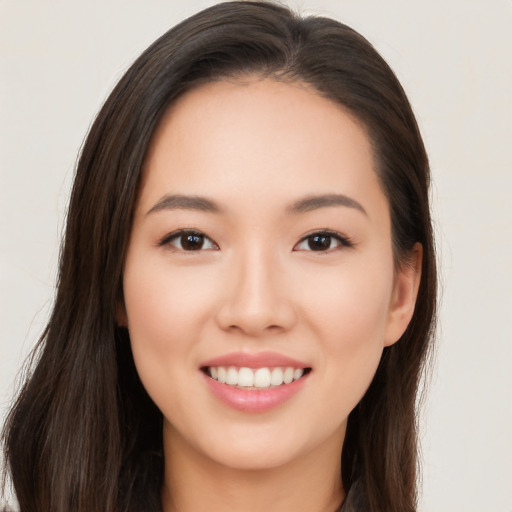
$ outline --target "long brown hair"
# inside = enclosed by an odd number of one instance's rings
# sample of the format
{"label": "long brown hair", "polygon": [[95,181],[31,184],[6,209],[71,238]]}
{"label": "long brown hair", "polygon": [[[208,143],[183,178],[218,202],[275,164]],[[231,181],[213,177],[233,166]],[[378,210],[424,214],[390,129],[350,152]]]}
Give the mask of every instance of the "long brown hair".
{"label": "long brown hair", "polygon": [[21,512],[160,511],[160,490],[162,483],[162,415],[145,392],[135,370],[127,330],[116,326],[116,307],[122,295],[122,269],[145,155],[152,136],[167,107],[184,92],[202,83],[255,73],[278,80],[303,82],[347,108],[365,127],[373,146],[378,175],[390,205],[395,264],[403,264],[416,241],[423,245],[422,275],[414,317],[400,341],[384,350],[375,378],[363,399],[350,414],[342,456],[342,483],[348,495],[346,507],[361,512],[411,512],[416,510],[417,463],[417,422],[416,397],[431,344],[436,302],[436,267],[428,198],[429,170],[425,149],[409,101],[392,71],[367,40],[350,28],[334,20],[320,17],[299,17],[286,8],[269,2],[226,2],[200,12],[168,31],[140,56],[121,79],[99,113],[84,144],[77,167],[61,255],[57,294],[51,318],[36,348],[36,363],[9,415],[3,432],[6,458]]}

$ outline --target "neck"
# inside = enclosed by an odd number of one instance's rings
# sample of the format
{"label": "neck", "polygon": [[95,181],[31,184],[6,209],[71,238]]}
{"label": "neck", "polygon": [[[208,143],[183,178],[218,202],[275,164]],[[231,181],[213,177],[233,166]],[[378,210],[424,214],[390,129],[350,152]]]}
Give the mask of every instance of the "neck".
{"label": "neck", "polygon": [[341,447],[344,435],[329,440],[322,446],[284,465],[262,469],[242,469],[227,467],[203,455],[178,439],[164,435],[165,465],[165,476],[162,494],[163,512],[197,512],[207,510],[234,510],[241,512],[334,512],[345,497],[341,481]]}

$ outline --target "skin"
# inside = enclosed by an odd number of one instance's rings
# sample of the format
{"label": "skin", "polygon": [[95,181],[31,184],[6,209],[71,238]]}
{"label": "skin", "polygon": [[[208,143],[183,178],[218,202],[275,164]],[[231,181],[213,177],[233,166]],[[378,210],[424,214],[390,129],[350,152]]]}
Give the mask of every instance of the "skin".
{"label": "skin", "polygon": [[[129,329],[136,366],[145,388],[164,415],[165,484],[161,495],[165,511],[193,512],[202,510],[301,511],[333,511],[345,497],[340,478],[340,457],[348,414],[361,399],[373,378],[384,347],[397,341],[412,317],[420,275],[421,247],[416,245],[409,264],[394,268],[389,207],[376,174],[370,143],[362,126],[342,108],[303,85],[250,77],[243,81],[225,81],[204,85],[185,94],[167,112],[153,138],[147,159],[125,264],[124,300],[119,319]],[[299,392],[279,407],[256,414],[233,409],[220,401],[209,391],[199,367],[203,361],[232,352],[256,353],[271,350],[304,362],[313,369]],[[219,207],[217,212],[161,204],[163,196],[176,194],[207,197]],[[304,211],[292,211],[291,206],[306,197],[338,193],[358,203],[321,206]],[[207,235],[202,250],[187,251],[167,235],[185,227]],[[332,238],[325,251],[312,251],[305,236],[328,229],[351,241],[349,246]]]}

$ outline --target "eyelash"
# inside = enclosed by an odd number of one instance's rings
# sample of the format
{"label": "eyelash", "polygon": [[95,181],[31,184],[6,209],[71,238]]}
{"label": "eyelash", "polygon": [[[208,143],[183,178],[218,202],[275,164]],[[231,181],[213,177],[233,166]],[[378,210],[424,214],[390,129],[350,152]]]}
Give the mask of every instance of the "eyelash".
{"label": "eyelash", "polygon": [[[214,250],[218,249],[218,245],[206,235],[200,231],[195,230],[191,229],[181,229],[183,230],[178,230],[167,235],[158,243],[158,246],[163,247],[161,246],[172,245],[173,240],[178,240],[183,237],[192,236],[196,236],[204,240],[208,240],[211,245],[212,245]],[[188,250],[183,248],[183,247],[175,247],[175,249],[185,252],[194,252],[204,250],[202,246],[198,249],[192,249]],[[212,248],[208,248],[207,250],[212,250]]]}
{"label": "eyelash", "polygon": [[336,241],[339,245],[335,248],[329,248],[325,250],[320,250],[316,251],[309,246],[310,252],[314,252],[325,253],[330,252],[337,249],[348,248],[353,248],[354,244],[350,238],[339,233],[335,231],[324,229],[325,230],[316,231],[304,236],[294,248],[309,240],[313,239],[315,237],[323,237],[331,239]]}
{"label": "eyelash", "polygon": [[[303,237],[294,247],[294,251],[305,250],[309,252],[327,253],[340,248],[353,248],[354,244],[349,237],[342,235],[336,231],[328,230],[319,230],[311,233]],[[198,252],[204,250],[218,250],[219,246],[210,238],[200,231],[191,229],[181,229],[167,235],[158,242],[158,246],[163,247],[163,246],[172,245],[172,241],[179,240],[181,247],[173,247],[177,250],[185,252]],[[334,239],[339,245],[334,248],[329,247],[323,251],[320,247],[319,251],[311,248],[310,242],[315,237],[324,238],[329,239],[329,246]],[[195,235],[202,240],[203,244],[197,249],[185,249],[183,246],[184,237],[190,237]],[[308,241],[309,249],[297,249],[295,248]],[[205,249],[202,247],[206,240],[212,247]]]}

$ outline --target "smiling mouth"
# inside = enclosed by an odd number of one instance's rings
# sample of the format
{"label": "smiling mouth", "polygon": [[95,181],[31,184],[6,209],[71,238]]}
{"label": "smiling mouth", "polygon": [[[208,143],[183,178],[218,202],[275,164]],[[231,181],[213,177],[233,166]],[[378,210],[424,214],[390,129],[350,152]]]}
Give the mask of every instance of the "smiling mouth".
{"label": "smiling mouth", "polygon": [[271,367],[252,368],[244,367],[207,366],[200,368],[206,375],[222,384],[240,389],[253,390],[262,390],[269,389],[290,384],[306,376],[311,370],[311,368],[277,367],[269,368]]}

